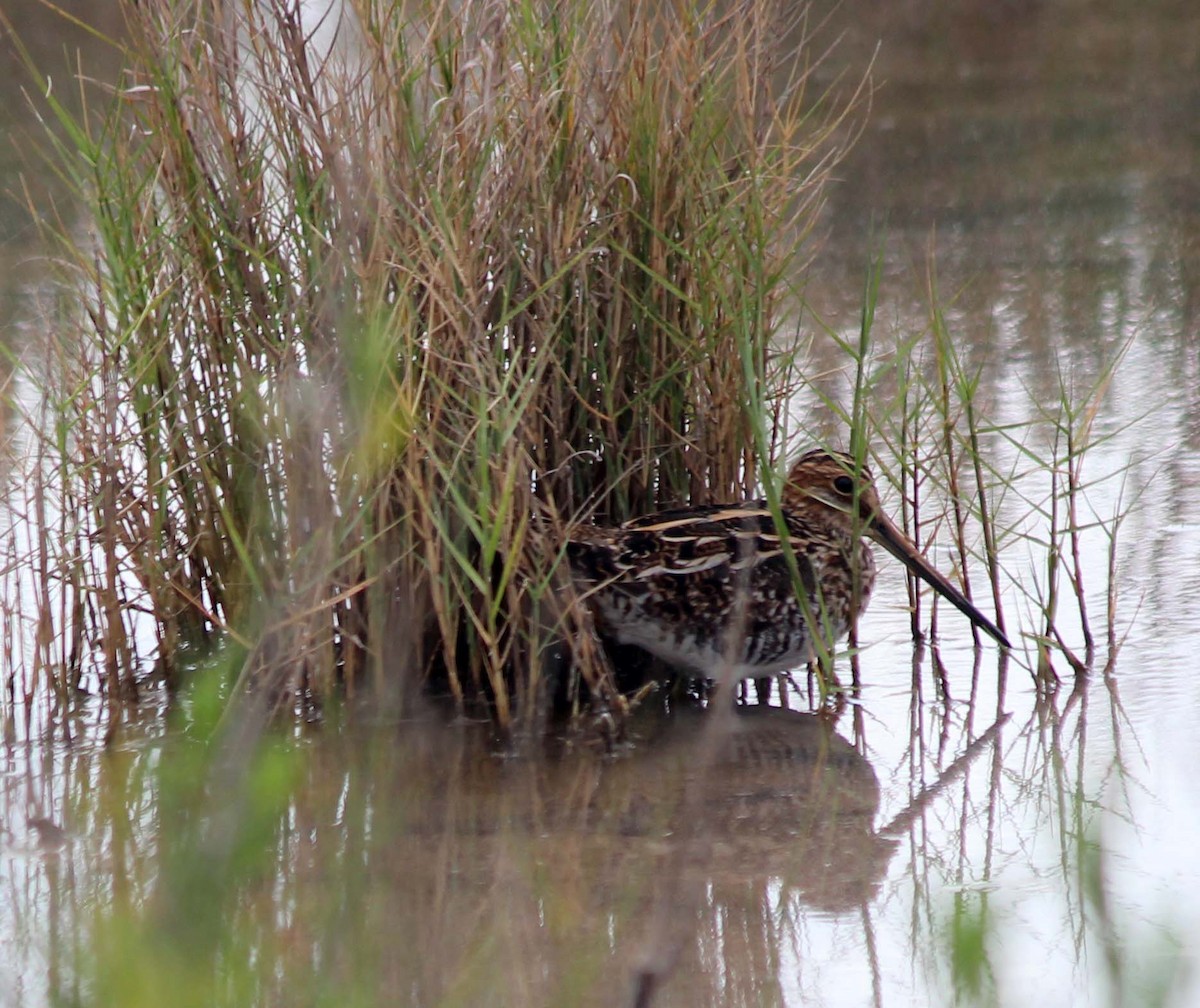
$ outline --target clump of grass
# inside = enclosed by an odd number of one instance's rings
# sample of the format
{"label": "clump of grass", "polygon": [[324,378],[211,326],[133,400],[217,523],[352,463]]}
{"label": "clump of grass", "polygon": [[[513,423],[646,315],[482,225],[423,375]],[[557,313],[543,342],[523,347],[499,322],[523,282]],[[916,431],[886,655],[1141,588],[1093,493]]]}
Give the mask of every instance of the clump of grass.
{"label": "clump of grass", "polygon": [[[1095,432],[1103,398],[1125,351],[1111,355],[1091,380],[1080,380],[1057,373],[1055,400],[1030,394],[1030,402],[1040,401],[1031,418],[1014,422],[997,418],[981,393],[988,359],[951,330],[932,266],[928,274],[929,327],[894,346],[893,396],[878,396],[882,406],[869,418],[881,440],[894,443],[903,465],[901,479],[914,541],[941,525],[946,526],[964,596],[974,598],[973,573],[981,568],[999,628],[1006,630],[1006,588],[1016,588],[1018,598],[1035,606],[1041,626],[1024,631],[1037,650],[1031,670],[1040,687],[1058,688],[1053,653],[1062,655],[1080,679],[1096,666],[1096,636],[1089,610],[1083,539],[1098,532],[1107,539],[1106,627],[1107,663],[1111,668],[1119,648],[1116,600],[1116,540],[1121,525],[1136,502],[1121,497],[1113,516],[1100,516],[1088,501],[1088,490],[1095,484],[1124,477],[1128,465],[1089,481],[1084,474],[1086,460],[1120,431]],[[1019,543],[1043,569],[1030,575],[1001,563],[1001,552],[1013,556]],[[914,638],[921,635],[919,598],[910,585]],[[935,666],[942,672],[936,641],[936,610],[929,618]]]}
{"label": "clump of grass", "polygon": [[[1046,516],[1045,575],[1037,597],[1043,624],[1038,642],[1038,677],[1045,684],[1053,686],[1059,681],[1051,659],[1054,651],[1062,655],[1077,677],[1095,667],[1096,637],[1088,607],[1081,539],[1092,529],[1100,529],[1108,539],[1108,589],[1106,593],[1108,662],[1114,662],[1118,648],[1115,629],[1116,539],[1119,528],[1128,513],[1122,504],[1111,518],[1097,517],[1087,502],[1088,481],[1083,473],[1086,455],[1112,438],[1116,432],[1095,436],[1094,425],[1115,370],[1127,349],[1123,348],[1106,363],[1092,383],[1075,382],[1061,372],[1055,375],[1059,393],[1057,402],[1042,411],[1037,423],[1047,431],[1051,451],[1042,460],[1049,479],[1049,493],[1038,510]],[[1061,625],[1064,596],[1073,609],[1083,652],[1081,656],[1065,637]]]}
{"label": "clump of grass", "polygon": [[317,23],[292,2],[126,2],[125,72],[107,107],[73,118],[50,92],[44,99],[60,131],[51,157],[91,216],[86,240],[63,231],[64,301],[35,378],[46,407],[34,505],[38,513],[36,651],[60,691],[94,686],[117,703],[141,694],[149,667],[175,687],[182,654],[233,645],[239,682],[263,685],[280,704],[316,708],[337,688],[403,705],[435,671],[463,711],[480,699],[505,733],[536,723],[565,642],[574,643],[584,686],[569,693],[619,714],[623,702],[590,650],[560,562],[563,527],[594,512],[612,521],[668,503],[745,496],[779,445],[779,407],[795,382],[795,355],[779,339],[789,286],[827,173],[836,160],[839,111],[805,89],[810,61],[805,25],[772,0],[697,5],[353,2]]}
{"label": "clump of grass", "polygon": [[[1137,500],[1123,488],[1113,514],[1099,514],[1088,496],[1093,487],[1124,476],[1132,462],[1089,478],[1085,463],[1121,431],[1096,429],[1105,395],[1125,352],[1118,347],[1091,376],[1057,373],[1050,385],[1057,395],[1030,394],[1031,416],[1001,419],[986,394],[985,374],[998,366],[993,354],[953,330],[939,286],[932,263],[927,273],[928,325],[924,330],[881,337],[874,331],[881,265],[873,261],[867,271],[861,325],[856,333],[825,332],[838,370],[810,378],[805,391],[850,431],[849,445],[856,458],[871,456],[879,472],[900,492],[899,523],[913,541],[925,549],[941,535],[950,544],[954,575],[968,599],[975,601],[984,584],[998,627],[1008,630],[1006,610],[1016,601],[1029,606],[1035,615],[1021,629],[1034,650],[1030,669],[1040,689],[1058,689],[1055,655],[1063,657],[1079,681],[1096,667],[1099,641],[1106,643],[1105,672],[1111,671],[1121,644],[1116,599],[1118,533]],[[920,586],[910,574],[907,585],[913,640],[929,638],[940,691],[948,696],[950,685],[938,646],[937,606],[923,613]],[[1087,583],[1084,541],[1104,537],[1107,560],[1106,584]],[[849,650],[854,685],[859,682],[853,631]],[[1104,628],[1094,627],[1096,600],[1104,604]],[[822,659],[818,684],[825,690],[831,664]],[[1022,547],[1031,567],[1022,569],[1013,558]],[[1099,586],[1105,590],[1102,598],[1089,597]]]}

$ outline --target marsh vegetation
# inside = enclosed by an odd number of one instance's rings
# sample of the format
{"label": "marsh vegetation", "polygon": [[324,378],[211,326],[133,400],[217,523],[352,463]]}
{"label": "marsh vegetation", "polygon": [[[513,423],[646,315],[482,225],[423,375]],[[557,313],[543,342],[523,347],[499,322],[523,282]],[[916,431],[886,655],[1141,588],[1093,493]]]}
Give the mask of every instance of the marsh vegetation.
{"label": "marsh vegetation", "polygon": [[598,703],[620,719],[623,703],[585,639],[561,564],[564,525],[595,513],[616,521],[667,502],[748,496],[782,448],[781,410],[798,379],[791,284],[826,174],[837,161],[846,98],[812,92],[779,33],[805,49],[804,24],[766,2],[657,13],[634,5],[349,5],[310,21],[299,5],[162,4],[129,6],[122,75],[114,99],[75,115],[51,93],[46,102],[59,119],[54,162],[95,218],[85,241],[64,234],[61,320],[37,368],[41,393],[28,513],[37,521],[34,649],[17,673],[27,684],[47,679],[64,698],[85,685],[120,704],[137,698],[148,678],[176,687],[181,664],[230,647],[237,691],[253,684],[285,709],[318,711],[335,690],[403,707],[432,674],[463,712],[484,710],[506,736],[540,727],[550,678],[573,677],[564,689],[575,706]]}

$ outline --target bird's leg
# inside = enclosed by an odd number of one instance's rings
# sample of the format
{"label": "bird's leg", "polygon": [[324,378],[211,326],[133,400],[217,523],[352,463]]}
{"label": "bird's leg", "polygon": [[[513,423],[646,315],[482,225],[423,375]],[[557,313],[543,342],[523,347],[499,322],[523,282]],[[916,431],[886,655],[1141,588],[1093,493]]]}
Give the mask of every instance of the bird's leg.
{"label": "bird's leg", "polygon": [[765,706],[769,704],[772,684],[774,677],[770,676],[756,677],[754,681],[757,704]]}

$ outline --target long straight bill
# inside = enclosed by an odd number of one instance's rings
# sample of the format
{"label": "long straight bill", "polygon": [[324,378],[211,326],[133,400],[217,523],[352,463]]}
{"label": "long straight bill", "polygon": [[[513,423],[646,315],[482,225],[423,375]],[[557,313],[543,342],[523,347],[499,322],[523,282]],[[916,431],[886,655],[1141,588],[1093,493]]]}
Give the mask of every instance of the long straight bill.
{"label": "long straight bill", "polygon": [[1011,644],[1005,635],[970,602],[959,591],[952,583],[926,561],[911,541],[883,514],[876,512],[867,524],[867,531],[870,536],[904,564],[911,571],[930,585],[962,612],[975,624],[1006,648],[1011,648]]}

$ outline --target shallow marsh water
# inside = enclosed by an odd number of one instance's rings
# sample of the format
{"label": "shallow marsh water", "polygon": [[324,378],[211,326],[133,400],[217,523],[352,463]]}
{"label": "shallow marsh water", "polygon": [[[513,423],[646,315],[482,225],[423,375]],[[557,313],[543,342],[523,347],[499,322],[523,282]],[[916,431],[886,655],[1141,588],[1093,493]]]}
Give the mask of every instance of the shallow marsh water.
{"label": "shallow marsh water", "polygon": [[[180,752],[155,715],[131,719],[105,753],[94,708],[50,724],[10,722],[0,781],[0,1006],[35,1006],[76,991],[77,948],[101,910],[208,887],[234,909],[218,925],[237,940],[247,1004],[615,1004],[628,995],[635,970],[674,961],[654,1004],[927,1005],[953,1001],[952,935],[985,921],[988,964],[1001,1004],[1155,1004],[1146,993],[1199,948],[1200,700],[1193,684],[1200,613],[1200,17],[1191,4],[1037,3],[1032,0],[939,13],[940,4],[860,4],[825,73],[861,73],[880,39],[870,119],[830,195],[806,289],[814,311],[839,334],[857,331],[867,261],[883,250],[876,337],[881,345],[929,326],[925,279],[931,253],[951,335],[982,369],[982,393],[992,418],[1021,426],[1058,405],[1060,375],[1085,390],[1126,342],[1130,346],[1101,396],[1086,462],[1087,506],[1101,522],[1134,503],[1119,531],[1115,628],[1124,645],[1111,663],[1102,638],[1091,676],[1078,681],[1060,660],[1063,688],[1050,698],[1035,691],[1024,646],[1005,664],[990,646],[975,654],[964,622],[944,613],[938,622],[949,701],[936,690],[933,652],[909,644],[899,568],[884,559],[879,592],[862,624],[862,696],[835,720],[787,710],[742,712],[722,748],[713,746],[711,722],[690,712],[637,724],[638,745],[615,760],[584,750],[550,761],[496,759],[469,729],[433,731],[408,723],[306,733],[281,831],[245,864],[178,829],[178,808],[157,771]],[[1088,599],[1097,629],[1105,622],[1108,538],[1097,528],[1084,537]],[[1010,536],[1002,560],[1015,585],[1036,585],[1045,561],[1034,543]],[[1040,628],[1027,594],[1009,591],[1009,633]],[[1001,527],[1030,527],[1030,501],[1001,501]],[[5,325],[31,317],[19,290],[5,297]],[[1020,454],[997,437],[994,456],[1019,470]],[[1194,976],[1167,1003],[1200,1002]],[[27,234],[18,234],[8,260],[26,256]],[[226,794],[198,806],[217,820]],[[1034,448],[1044,430],[1021,435]]]}

